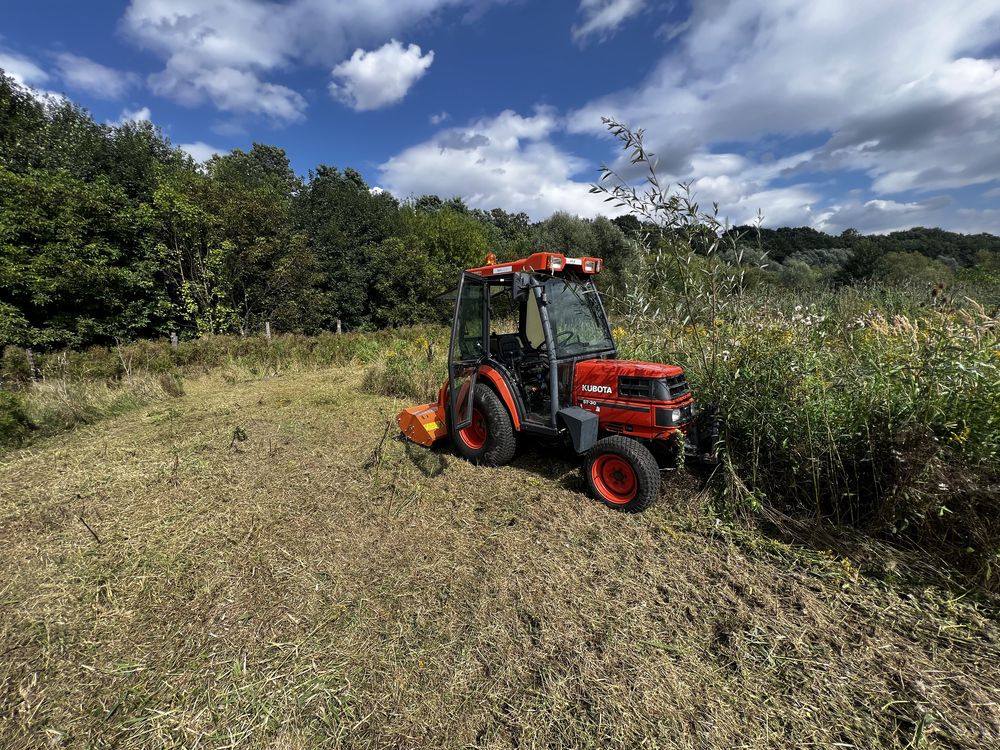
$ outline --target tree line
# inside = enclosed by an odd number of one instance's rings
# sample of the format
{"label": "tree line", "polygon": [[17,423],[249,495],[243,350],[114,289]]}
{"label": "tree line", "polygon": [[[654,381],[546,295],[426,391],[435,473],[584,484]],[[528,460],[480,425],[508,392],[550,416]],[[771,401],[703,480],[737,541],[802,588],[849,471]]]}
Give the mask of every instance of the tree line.
{"label": "tree line", "polygon": [[[454,284],[460,269],[482,264],[488,251],[510,260],[544,248],[605,257],[608,271],[600,281],[607,288],[620,287],[638,253],[634,240],[645,228],[632,217],[582,219],[561,212],[535,223],[524,213],[468,208],[460,198],[444,199],[433,195],[402,199],[370,187],[355,169],[320,165],[303,177],[295,174],[283,149],[260,143],[197,163],[148,122],[97,123],[86,110],[66,99],[41,98],[0,73],[0,343],[43,349],[85,346],[146,337],[257,332],[269,321],[276,330],[310,333],[334,327],[337,320],[350,330],[443,320],[448,311],[435,298]],[[757,249],[767,251],[787,274],[826,274],[830,261],[840,269],[869,264],[874,275],[887,252],[872,254],[864,243],[884,243],[890,240],[853,235],[834,238],[807,230],[763,230]],[[916,230],[935,242],[930,261],[957,268],[976,264],[979,251],[998,252],[998,238],[972,239],[939,230]],[[929,247],[918,237],[893,239],[904,253]]]}

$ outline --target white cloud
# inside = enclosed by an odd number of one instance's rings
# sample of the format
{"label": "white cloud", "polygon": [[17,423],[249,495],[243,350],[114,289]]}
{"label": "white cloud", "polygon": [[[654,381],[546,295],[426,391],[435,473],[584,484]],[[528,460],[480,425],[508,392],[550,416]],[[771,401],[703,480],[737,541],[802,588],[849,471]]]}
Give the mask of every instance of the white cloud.
{"label": "white cloud", "polygon": [[614,213],[599,197],[589,193],[590,182],[573,179],[578,172],[593,169],[593,165],[558,148],[548,140],[561,125],[553,109],[540,108],[531,116],[523,116],[511,111],[504,111],[495,117],[478,120],[463,128],[450,128],[439,133],[435,138],[408,148],[381,165],[381,184],[396,195],[404,197],[423,194],[460,195],[469,206],[487,209],[496,207],[525,212],[535,219],[541,219],[558,210],[585,216]]}
{"label": "white cloud", "polygon": [[[956,5],[927,0],[850,0],[804,4],[796,0],[749,0],[737,3],[695,1],[689,18],[681,24],[670,50],[641,84],[594,100],[569,116],[572,132],[604,133],[600,116],[612,116],[648,131],[649,147],[660,154],[666,175],[676,179],[728,176],[729,197],[722,209],[743,216],[740,206],[752,199],[785,201],[789,182],[850,170],[867,176],[868,188],[879,199],[906,193],[956,188],[1000,179],[1000,60],[981,53],[1000,40],[1000,6],[993,0],[972,0]],[[873,220],[890,212],[890,205],[821,204],[824,191],[805,183],[793,187],[818,200],[797,210],[804,220],[832,222],[837,213]],[[728,165],[720,174],[707,172],[704,155],[736,143],[745,161]],[[797,149],[776,168],[764,152]],[[788,213],[789,205],[763,203],[762,212],[773,217]],[[957,217],[956,208],[938,208],[936,217]],[[699,180],[706,199],[715,199],[706,180]],[[912,211],[927,210],[921,201],[905,200],[898,205],[916,204]]]}
{"label": "white cloud", "polygon": [[293,122],[303,119],[306,106],[305,99],[296,91],[283,85],[261,81],[254,72],[231,67],[200,68],[195,58],[170,60],[165,70],[150,77],[150,84],[156,94],[172,98],[185,105],[195,106],[207,98],[221,110],[265,115],[282,122]]}
{"label": "white cloud", "polygon": [[646,0],[580,0],[579,12],[583,17],[583,23],[572,26],[572,36],[575,41],[582,42],[593,35],[605,39],[611,35],[629,18],[642,11]]}
{"label": "white cloud", "polygon": [[224,149],[217,148],[201,141],[190,143],[180,144],[177,146],[188,154],[197,162],[202,163],[208,160],[215,155],[225,153]]}
{"label": "white cloud", "polygon": [[51,77],[34,62],[28,58],[13,52],[0,50],[0,68],[19,85],[25,87],[36,87],[46,84]]}
{"label": "white cloud", "polygon": [[429,122],[433,125],[437,125],[441,124],[450,118],[450,114],[446,111],[442,111],[442,112],[430,115]]}
{"label": "white cloud", "polygon": [[127,108],[123,109],[118,119],[108,123],[112,125],[119,126],[131,122],[136,122],[151,121],[151,110],[146,106],[133,110]]}
{"label": "white cloud", "polygon": [[332,95],[354,109],[361,111],[378,109],[396,103],[404,98],[412,85],[424,75],[434,60],[434,51],[422,54],[421,48],[414,43],[404,47],[398,40],[393,39],[377,50],[367,51],[357,48],[351,57],[333,68],[330,89]]}
{"label": "white cloud", "polygon": [[281,123],[302,119],[307,103],[298,91],[268,78],[301,64],[334,66],[354,49],[380,42],[409,29],[446,6],[477,5],[473,0],[365,0],[361,2],[330,2],[326,0],[290,0],[284,3],[258,2],[243,0],[132,0],[121,24],[126,35],[136,43],[162,56],[166,62],[164,70],[150,78],[156,92],[191,106],[208,100],[221,110],[265,115]]}
{"label": "white cloud", "polygon": [[886,233],[916,226],[934,226],[943,221],[951,223],[949,215],[953,208],[953,201],[945,195],[919,201],[901,202],[892,200],[874,199],[864,201],[852,199],[835,204],[818,214],[813,224],[816,228],[834,234],[838,234],[848,227],[861,228],[868,233]]}
{"label": "white cloud", "polygon": [[119,99],[139,80],[135,74],[121,71],[108,67],[82,56],[68,53],[62,53],[56,56],[56,63],[60,78],[69,88],[85,91],[97,97],[109,99]]}

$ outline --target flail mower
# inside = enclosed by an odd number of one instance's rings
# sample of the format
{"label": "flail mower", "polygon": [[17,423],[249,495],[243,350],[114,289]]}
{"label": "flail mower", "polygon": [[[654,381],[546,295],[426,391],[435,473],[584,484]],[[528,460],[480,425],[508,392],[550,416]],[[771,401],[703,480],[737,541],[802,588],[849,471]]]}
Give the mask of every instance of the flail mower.
{"label": "flail mower", "polygon": [[542,252],[514,262],[497,264],[491,253],[485,266],[463,271],[457,289],[448,358],[448,376],[435,402],[407,408],[398,415],[398,424],[406,439],[425,446],[449,437],[460,456],[480,465],[501,466],[513,460],[519,434],[569,444],[584,460],[584,477],[592,495],[612,508],[635,512],[649,507],[660,494],[661,466],[670,466],[680,456],[711,459],[717,436],[713,419],[699,418],[683,369],[675,365],[620,360],[604,308],[592,278],[602,270],[603,259]]}

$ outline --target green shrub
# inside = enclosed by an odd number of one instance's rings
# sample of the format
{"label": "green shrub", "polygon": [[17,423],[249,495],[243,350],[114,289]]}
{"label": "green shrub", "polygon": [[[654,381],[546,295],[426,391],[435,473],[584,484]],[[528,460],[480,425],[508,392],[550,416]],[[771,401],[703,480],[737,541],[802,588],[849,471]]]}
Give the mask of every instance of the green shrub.
{"label": "green shrub", "polygon": [[0,383],[17,384],[28,382],[32,376],[26,349],[16,346],[10,345],[3,348],[2,357],[0,357]]}
{"label": "green shrub", "polygon": [[16,394],[5,391],[0,391],[0,445],[10,446],[22,443],[31,433],[33,426],[26,412],[21,398]]}

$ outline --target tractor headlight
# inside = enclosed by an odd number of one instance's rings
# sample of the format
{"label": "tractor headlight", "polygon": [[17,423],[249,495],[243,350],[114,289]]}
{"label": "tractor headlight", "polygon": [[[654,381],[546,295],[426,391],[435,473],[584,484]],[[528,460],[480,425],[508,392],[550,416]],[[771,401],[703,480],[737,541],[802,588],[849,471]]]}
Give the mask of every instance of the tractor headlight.
{"label": "tractor headlight", "polygon": [[563,266],[563,259],[560,257],[552,257],[550,260],[551,271],[556,271],[560,270]]}
{"label": "tractor headlight", "polygon": [[584,269],[585,273],[593,273],[595,270],[595,262],[592,260],[585,261]]}
{"label": "tractor headlight", "polygon": [[662,407],[656,409],[655,418],[655,423],[658,427],[671,428],[677,427],[691,418],[691,404],[676,408]]}

